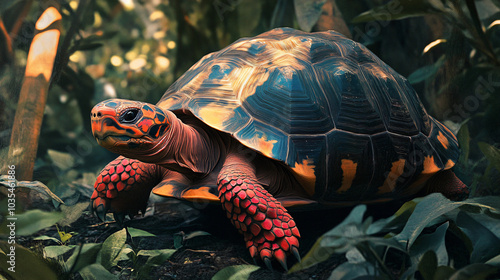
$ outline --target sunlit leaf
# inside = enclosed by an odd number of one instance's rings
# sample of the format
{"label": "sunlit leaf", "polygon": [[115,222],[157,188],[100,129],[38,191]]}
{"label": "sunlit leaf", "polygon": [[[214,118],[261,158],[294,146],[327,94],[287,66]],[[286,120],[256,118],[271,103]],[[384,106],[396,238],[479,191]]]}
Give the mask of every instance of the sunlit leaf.
{"label": "sunlit leaf", "polygon": [[131,227],[127,227],[127,230],[131,237],[152,237],[157,236],[153,234],[143,230]]}
{"label": "sunlit leaf", "polygon": [[260,267],[259,266],[251,265],[236,265],[234,266],[230,266],[223,269],[216,273],[212,278],[212,280],[242,280],[249,279],[251,273],[260,269]]}
{"label": "sunlit leaf", "polygon": [[318,20],[321,14],[324,3],[326,3],[326,0],[294,0],[295,12],[297,17],[297,21],[301,29],[305,31],[310,32]]}
{"label": "sunlit leaf", "polygon": [[126,239],[127,237],[126,233],[126,229],[122,229],[122,230],[115,232],[104,241],[101,252],[101,260],[102,264],[105,268],[109,269],[117,264],[119,260],[119,255],[121,251],[125,246]]}
{"label": "sunlit leaf", "polygon": [[156,250],[140,250],[137,254],[137,256],[149,256],[145,264],[141,266],[138,273],[138,277],[141,279],[148,277],[150,272],[153,267],[160,265],[173,255],[177,251],[174,249],[158,249]]}

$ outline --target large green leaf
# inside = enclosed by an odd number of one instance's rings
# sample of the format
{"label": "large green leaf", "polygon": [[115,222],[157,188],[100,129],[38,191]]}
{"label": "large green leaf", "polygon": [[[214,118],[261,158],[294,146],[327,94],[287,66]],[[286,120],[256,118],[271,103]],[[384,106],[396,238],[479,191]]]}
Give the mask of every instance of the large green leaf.
{"label": "large green leaf", "polygon": [[259,266],[251,265],[237,265],[233,266],[227,267],[216,273],[211,279],[214,280],[242,280],[249,279],[250,274],[255,271],[259,270],[260,268]]}
{"label": "large green leaf", "polygon": [[310,32],[318,20],[321,14],[324,3],[326,3],[326,0],[294,0],[295,12],[297,17],[297,21],[301,29],[305,31]]}
{"label": "large green leaf", "polygon": [[341,280],[362,279],[385,279],[380,276],[379,277],[375,277],[377,269],[375,267],[373,263],[367,262],[355,263],[345,262],[337,267],[333,270],[331,275],[330,275],[329,279]]}
{"label": "large green leaf", "polygon": [[384,21],[397,20],[412,17],[421,16],[434,13],[440,13],[445,11],[445,8],[439,0],[423,0],[419,1],[407,0],[392,0],[385,4],[374,8],[359,15],[352,20],[353,23],[367,22],[372,21]]}
{"label": "large green leaf", "polygon": [[88,208],[89,204],[89,202],[82,202],[74,205],[70,206],[61,205],[61,210],[64,215],[63,219],[62,219],[57,223],[61,226],[68,226],[74,222],[79,218],[80,218],[84,211]]}
{"label": "large green leaf", "polygon": [[493,246],[493,244],[500,244],[500,220],[492,218],[481,213],[479,214],[460,212],[457,217],[457,224],[468,237],[471,241],[473,246],[473,250],[470,257],[472,263],[476,263],[485,262],[500,254],[500,246]]}
{"label": "large green leaf", "polygon": [[103,266],[107,269],[109,269],[117,264],[119,260],[120,253],[125,246],[126,239],[127,239],[126,229],[125,228],[121,230],[114,233],[106,239],[103,243],[101,251],[101,262]]}
{"label": "large green leaf", "polygon": [[[37,209],[27,211],[21,214],[15,215],[16,220],[15,223],[16,235],[23,236],[30,235],[39,231],[45,228],[52,226],[63,217],[63,213],[59,212],[48,212]],[[0,233],[7,233],[8,227],[6,226],[13,221],[5,220],[3,224],[0,227]]]}
{"label": "large green leaf", "polygon": [[[56,273],[43,259],[24,247],[16,244],[9,244],[4,241],[0,241],[0,271],[11,278],[8,279],[20,280],[31,279],[45,279],[49,280],[54,279],[58,279]],[[15,247],[15,251],[11,251],[11,247]],[[8,269],[14,266],[14,271]],[[16,255],[13,257],[9,255]]]}

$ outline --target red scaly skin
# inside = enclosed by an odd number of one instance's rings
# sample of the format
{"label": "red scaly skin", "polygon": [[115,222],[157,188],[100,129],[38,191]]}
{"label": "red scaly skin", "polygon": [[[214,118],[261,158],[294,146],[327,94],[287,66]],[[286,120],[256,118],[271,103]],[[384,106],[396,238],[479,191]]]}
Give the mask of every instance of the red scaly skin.
{"label": "red scaly skin", "polygon": [[292,253],[298,257],[298,251],[300,234],[293,219],[284,207],[266,190],[257,181],[251,172],[244,166],[236,164],[227,166],[222,170],[218,180],[219,196],[222,206],[231,222],[244,237],[247,247],[252,257],[259,257],[268,265],[274,256],[286,269],[286,255]]}
{"label": "red scaly skin", "polygon": [[140,211],[144,213],[150,193],[153,187],[161,181],[162,176],[157,165],[140,162],[140,161],[119,156],[105,167],[98,176],[94,186],[94,191],[91,197],[92,209],[96,212],[101,220],[104,220],[105,213],[108,212],[128,214],[132,216],[136,214]]}

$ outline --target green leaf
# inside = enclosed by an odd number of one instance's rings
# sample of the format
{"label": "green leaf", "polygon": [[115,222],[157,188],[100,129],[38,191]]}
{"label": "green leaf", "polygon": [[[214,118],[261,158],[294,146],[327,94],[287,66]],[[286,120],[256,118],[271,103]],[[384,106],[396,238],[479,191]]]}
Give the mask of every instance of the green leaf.
{"label": "green leaf", "polygon": [[404,18],[421,16],[429,14],[445,12],[445,9],[440,0],[423,0],[419,1],[407,0],[392,0],[385,4],[374,8],[359,15],[352,19],[352,23],[357,23],[373,21],[387,21],[404,19]]}
{"label": "green leaf", "polygon": [[305,31],[310,32],[315,24],[316,24],[321,14],[323,5],[326,3],[326,0],[294,0],[295,12],[297,17],[297,21],[301,29]]}
{"label": "green leaf", "polygon": [[425,252],[421,259],[419,264],[418,265],[418,269],[422,276],[425,280],[433,280],[437,267],[437,258],[435,253],[431,250],[430,250],[426,252]]}
{"label": "green leaf", "polygon": [[498,267],[500,267],[500,255],[498,255],[494,257],[487,261],[485,264],[492,265]]}
{"label": "green leaf", "polygon": [[[21,280],[28,279],[40,279],[43,274],[43,279],[58,279],[56,272],[39,256],[33,253],[25,247],[15,244],[9,244],[5,241],[0,241],[0,249],[7,254],[0,254],[0,271],[11,279]],[[15,273],[8,269],[13,266],[14,266]],[[11,251],[11,247],[15,247],[15,251]],[[15,257],[9,256],[10,255],[15,255]],[[13,262],[9,263],[12,259]]]}
{"label": "green leaf", "polygon": [[102,243],[89,243],[81,245],[81,248],[76,248],[72,255],[68,259],[65,263],[66,268],[68,271],[66,272],[78,272],[85,267],[92,264],[96,263],[99,253],[102,247]]}
{"label": "green leaf", "polygon": [[497,148],[484,142],[479,142],[478,145],[481,151],[485,156],[493,165],[499,172],[500,170],[500,150]]}
{"label": "green leaf", "polygon": [[47,258],[57,259],[59,257],[68,252],[76,247],[75,245],[70,245],[68,246],[45,246],[43,249],[44,253],[44,257]]}
{"label": "green leaf", "polygon": [[118,276],[113,274],[104,268],[102,265],[98,264],[92,264],[84,268],[79,272],[81,276],[84,280],[101,280],[108,279],[112,280],[114,279],[118,280],[119,278]]}
{"label": "green leaf", "polygon": [[32,239],[35,240],[50,240],[55,242],[56,243],[60,244],[60,239],[59,239],[52,237],[44,235],[41,236],[39,236]]}
{"label": "green leaf", "polygon": [[251,265],[236,265],[234,266],[226,267],[215,274],[211,279],[214,280],[240,280],[249,279],[251,273],[260,269],[260,267],[259,266]]}
{"label": "green leaf", "polygon": [[140,256],[149,256],[149,257],[146,262],[139,270],[138,275],[139,279],[143,279],[148,277],[151,270],[154,267],[164,263],[167,259],[171,257],[176,251],[175,249],[159,249],[157,250],[140,250],[137,255]]}
{"label": "green leaf", "polygon": [[473,248],[470,259],[472,263],[484,262],[489,260],[500,254],[500,246],[492,246],[492,244],[500,244],[500,222],[497,220],[482,214],[469,214],[462,211],[457,216],[457,224],[461,229],[469,238],[472,242]]}
{"label": "green leaf", "polygon": [[[15,215],[17,219],[16,224],[16,235],[23,236],[30,235],[39,231],[45,228],[52,226],[64,216],[61,212],[47,212],[37,209],[27,211],[21,214]],[[10,221],[6,219],[2,225],[1,224],[0,232],[5,232],[8,230],[7,226]]]}
{"label": "green leaf", "polygon": [[210,236],[211,234],[207,232],[203,231],[194,231],[189,233],[184,236],[184,241],[201,236]]}
{"label": "green leaf", "polygon": [[408,221],[402,231],[397,235],[395,237],[399,242],[406,243],[406,247],[410,248],[425,227],[429,226],[437,218],[448,212],[449,212],[459,207],[463,203],[459,202],[452,202],[439,193],[434,193],[427,196],[421,201],[416,206]]}
{"label": "green leaf", "polygon": [[473,280],[491,279],[488,277],[498,272],[499,269],[495,267],[486,264],[482,264],[476,263],[478,264],[472,264],[460,269],[460,270],[456,271],[449,279],[450,280],[475,279]]}
{"label": "green leaf", "polygon": [[130,235],[132,238],[137,237],[154,237],[157,236],[153,234],[143,230],[131,227],[126,227],[127,231]]}
{"label": "green leaf", "polygon": [[101,262],[103,266],[107,269],[109,269],[118,264],[119,258],[120,253],[125,246],[125,244],[127,237],[125,228],[121,230],[114,233],[105,240],[102,247],[101,252]]}
{"label": "green leaf", "polygon": [[419,264],[423,256],[427,251],[432,250],[435,254],[437,258],[437,265],[448,265],[448,255],[445,244],[445,236],[450,222],[446,222],[437,228],[434,233],[420,235],[411,247],[410,250],[410,256],[415,264]]}
{"label": "green leaf", "polygon": [[301,262],[294,265],[290,270],[290,272],[295,272],[307,268],[324,261],[330,257],[335,251],[335,249],[340,249],[340,251],[345,252],[353,248],[354,243],[347,244],[350,240],[343,238],[345,235],[354,236],[362,235],[362,232],[360,228],[362,223],[364,214],[366,210],[366,205],[357,205],[341,223],[318,239],[309,251],[304,257]]}
{"label": "green leaf", "polygon": [[429,79],[433,77],[438,71],[442,66],[445,60],[445,56],[443,55],[433,64],[422,67],[416,70],[408,76],[408,80],[411,84],[415,84]]}

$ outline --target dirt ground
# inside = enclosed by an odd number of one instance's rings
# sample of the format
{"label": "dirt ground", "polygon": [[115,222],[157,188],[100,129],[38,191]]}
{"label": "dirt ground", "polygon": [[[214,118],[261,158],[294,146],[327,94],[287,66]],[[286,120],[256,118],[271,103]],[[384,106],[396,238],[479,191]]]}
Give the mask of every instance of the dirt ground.
{"label": "dirt ground", "polygon": [[[234,265],[255,264],[244,244],[242,237],[230,223],[220,207],[215,206],[194,208],[176,200],[168,200],[164,202],[155,204],[154,210],[150,209],[148,214],[144,217],[126,221],[125,226],[137,228],[153,233],[157,237],[143,237],[133,240],[138,249],[174,249],[174,235],[198,231],[204,231],[210,234],[189,239],[163,264],[153,269],[150,279],[209,279],[223,268]],[[350,208],[343,208],[324,211],[315,211],[292,213],[301,234],[299,251],[302,257],[307,253],[317,239],[340,222],[348,215]],[[288,274],[275,262],[273,271],[268,270],[261,261],[257,262],[262,268],[252,273],[250,279],[328,279],[333,269],[340,264],[346,261],[344,255],[334,255],[326,261],[302,271]],[[70,239],[70,244],[77,244],[95,242],[102,242],[111,234],[121,229],[117,223],[113,222],[102,223],[87,211],[69,227],[65,227],[63,231],[79,233]],[[34,237],[41,235],[57,236],[56,227],[51,227],[36,234],[22,239],[21,244],[28,247],[40,247],[39,241],[33,241]],[[378,218],[389,216],[400,206],[398,205],[380,207],[374,206],[369,208],[369,215]],[[296,261],[290,256],[287,264],[290,269]],[[120,279],[135,279],[123,273]],[[57,245],[45,243],[43,245]],[[127,269],[125,265],[121,268]]]}

